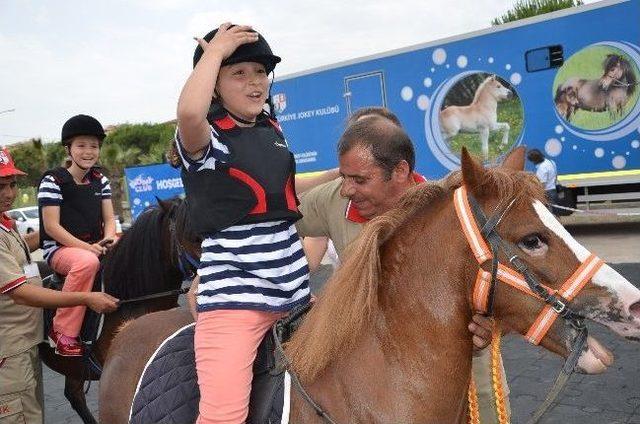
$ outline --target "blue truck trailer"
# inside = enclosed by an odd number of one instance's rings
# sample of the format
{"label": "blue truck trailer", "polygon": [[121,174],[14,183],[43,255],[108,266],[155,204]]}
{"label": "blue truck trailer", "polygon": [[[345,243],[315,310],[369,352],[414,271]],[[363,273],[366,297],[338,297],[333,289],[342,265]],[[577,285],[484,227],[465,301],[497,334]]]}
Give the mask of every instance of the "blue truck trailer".
{"label": "blue truck trailer", "polygon": [[640,0],[611,0],[559,11],[459,36],[320,67],[278,78],[272,89],[274,108],[296,158],[299,173],[319,171],[337,166],[336,145],[348,117],[356,109],[367,106],[385,106],[397,114],[416,146],[417,170],[429,178],[438,178],[459,167],[460,148],[464,146],[487,163],[498,161],[508,150],[520,145],[539,149],[556,163],[562,183],[576,189],[579,200],[627,200],[640,198],[640,75]]}

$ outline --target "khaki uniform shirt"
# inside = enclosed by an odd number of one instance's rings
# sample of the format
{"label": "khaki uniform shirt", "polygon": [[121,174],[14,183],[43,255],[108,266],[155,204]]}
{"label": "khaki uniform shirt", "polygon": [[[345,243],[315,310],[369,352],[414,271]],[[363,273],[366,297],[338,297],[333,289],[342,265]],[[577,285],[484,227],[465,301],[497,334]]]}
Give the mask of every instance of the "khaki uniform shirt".
{"label": "khaki uniform shirt", "polygon": [[340,190],[343,179],[339,178],[320,185],[301,195],[299,209],[304,218],[295,223],[300,237],[329,237],[333,242],[339,257],[343,258],[344,251],[351,241],[357,238],[361,230],[363,224],[366,220],[360,217],[356,210],[352,208],[348,199],[340,196]]}
{"label": "khaki uniform shirt", "polygon": [[29,350],[43,340],[43,318],[42,309],[34,307],[16,304],[8,294],[12,290],[23,284],[32,284],[42,287],[42,282],[39,276],[27,278],[25,274],[25,266],[30,263],[30,256],[28,247],[22,238],[12,226],[7,226],[8,222],[0,220],[0,359],[9,357]]}

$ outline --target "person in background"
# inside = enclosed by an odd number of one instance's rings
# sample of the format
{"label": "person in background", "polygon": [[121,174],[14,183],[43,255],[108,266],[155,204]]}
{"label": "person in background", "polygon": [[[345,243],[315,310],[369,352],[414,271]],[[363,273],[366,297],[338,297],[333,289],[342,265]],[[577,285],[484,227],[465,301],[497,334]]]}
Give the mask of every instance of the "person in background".
{"label": "person in background", "polygon": [[532,149],[527,152],[527,159],[532,162],[535,166],[536,171],[535,172],[543,187],[549,203],[548,207],[552,212],[554,211],[551,205],[557,203],[557,192],[556,188],[557,182],[557,168],[555,162],[545,157],[539,149]]}

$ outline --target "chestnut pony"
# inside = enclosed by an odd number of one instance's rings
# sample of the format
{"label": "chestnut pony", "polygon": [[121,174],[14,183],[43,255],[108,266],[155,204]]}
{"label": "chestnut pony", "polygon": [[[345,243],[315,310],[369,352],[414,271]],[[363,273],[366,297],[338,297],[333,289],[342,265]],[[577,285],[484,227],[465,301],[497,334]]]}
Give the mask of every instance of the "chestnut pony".
{"label": "chestnut pony", "polygon": [[[640,336],[640,291],[609,267],[598,261],[569,235],[543,204],[545,195],[535,176],[524,171],[524,148],[518,148],[507,157],[501,167],[486,169],[463,149],[461,170],[436,183],[418,185],[404,196],[396,208],[369,222],[351,248],[351,253],[329,283],[285,349],[293,372],[311,398],[332,420],[320,417],[293,383],[288,423],[465,423],[468,419],[467,395],[471,373],[472,341],[467,325],[475,308],[474,282],[480,268],[459,221],[454,201],[454,191],[463,185],[488,216],[497,210],[505,213],[497,226],[497,232],[514,250],[531,272],[549,288],[558,289],[588,262],[599,265],[581,281],[584,286],[570,304],[571,309],[585,317],[600,322],[621,335],[637,341]],[[106,423],[126,423],[136,383],[149,356],[139,357],[130,353],[152,352],[162,339],[190,320],[185,310],[159,312],[133,322],[117,337],[122,343],[112,349],[113,366],[107,363],[100,393],[100,414]],[[499,281],[494,294],[493,311],[498,326],[526,334],[545,305],[539,298]],[[539,342],[544,348],[566,357],[576,331],[561,318],[544,322],[553,322]],[[590,339],[579,354],[578,368],[589,373],[602,372],[613,360],[612,355],[595,340]],[[157,345],[132,347],[131,343],[144,339]],[[500,253],[499,261],[508,265],[509,259]],[[492,267],[490,261],[481,266],[487,271]]]}

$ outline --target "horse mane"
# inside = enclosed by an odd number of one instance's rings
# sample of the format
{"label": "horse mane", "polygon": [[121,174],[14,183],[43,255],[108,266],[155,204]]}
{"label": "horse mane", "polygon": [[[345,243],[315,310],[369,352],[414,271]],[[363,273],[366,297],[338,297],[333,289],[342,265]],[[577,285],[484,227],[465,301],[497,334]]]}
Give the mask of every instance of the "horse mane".
{"label": "horse mane", "polygon": [[476,103],[479,99],[484,89],[484,88],[492,77],[490,76],[489,76],[478,86],[474,94],[474,97],[472,103]]}
{"label": "horse mane", "polygon": [[[452,191],[462,184],[461,171],[456,171],[439,181],[420,184],[406,192],[395,208],[373,219],[364,226],[359,236],[350,246],[346,259],[325,287],[323,293],[291,340],[285,346],[293,368],[303,383],[307,384],[315,380],[328,365],[340,357],[363,333],[379,312],[378,291],[382,269],[380,247],[387,241],[404,225],[436,202],[450,200]],[[533,197],[540,200],[544,199],[544,191],[534,174],[494,168],[487,171],[477,190],[487,196],[490,191],[501,198],[517,197],[519,204]]]}
{"label": "horse mane", "polygon": [[170,205],[168,211],[159,206],[151,207],[142,213],[136,220],[131,228],[124,233],[116,245],[107,255],[104,262],[103,277],[106,292],[122,300],[175,289],[177,280],[179,286],[181,279],[178,271],[163,256],[164,251],[172,252],[163,241],[163,225],[169,225],[165,223],[180,203],[176,200],[164,203]]}

